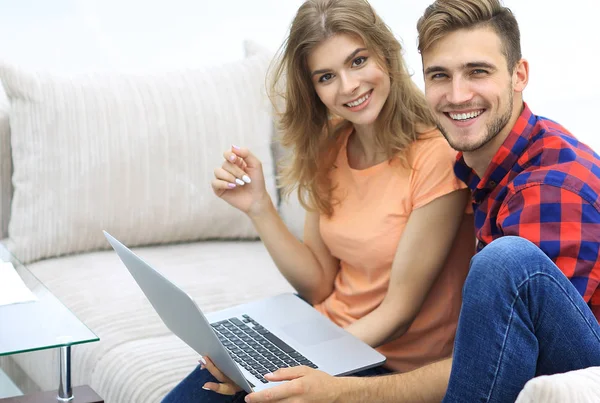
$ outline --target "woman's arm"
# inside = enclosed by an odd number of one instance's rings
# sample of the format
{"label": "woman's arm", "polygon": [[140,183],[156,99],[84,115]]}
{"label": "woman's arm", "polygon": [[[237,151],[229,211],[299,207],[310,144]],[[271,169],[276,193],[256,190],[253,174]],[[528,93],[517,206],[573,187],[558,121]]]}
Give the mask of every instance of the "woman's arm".
{"label": "woman's arm", "polygon": [[246,148],[232,147],[232,149],[224,152],[224,163],[215,169],[215,178],[212,182],[213,190],[217,196],[249,216],[260,237],[280,271],[298,292],[312,304],[321,301],[331,293],[335,274],[339,266],[339,262],[333,258],[321,239],[319,229],[319,213],[307,213],[305,224],[304,243],[299,241],[289,230],[280,217],[267,191],[261,162]]}
{"label": "woman's arm", "polygon": [[284,276],[303,298],[313,305],[322,301],[333,292],[334,279],[339,267],[339,260],[333,257],[320,236],[319,222],[320,216],[318,212],[306,212],[303,241],[299,241],[288,229],[281,219],[272,203],[268,203],[270,207],[265,209],[259,214],[250,216],[259,235],[277,266]]}
{"label": "woman's arm", "polygon": [[376,347],[399,337],[407,331],[418,313],[429,292],[445,263],[464,217],[469,191],[465,189],[455,191],[438,198],[412,212],[401,237],[392,266],[388,291],[381,304],[371,312],[346,328],[350,332],[371,346]]}

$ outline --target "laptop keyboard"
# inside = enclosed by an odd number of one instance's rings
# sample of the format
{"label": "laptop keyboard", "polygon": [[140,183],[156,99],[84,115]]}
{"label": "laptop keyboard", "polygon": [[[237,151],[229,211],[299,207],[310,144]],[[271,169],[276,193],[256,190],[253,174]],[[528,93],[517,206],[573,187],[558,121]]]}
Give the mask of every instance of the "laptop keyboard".
{"label": "laptop keyboard", "polygon": [[280,368],[304,365],[313,368],[318,368],[317,366],[247,315],[242,315],[241,319],[236,317],[211,324],[219,339],[226,348],[234,360],[263,383],[269,383],[263,376]]}

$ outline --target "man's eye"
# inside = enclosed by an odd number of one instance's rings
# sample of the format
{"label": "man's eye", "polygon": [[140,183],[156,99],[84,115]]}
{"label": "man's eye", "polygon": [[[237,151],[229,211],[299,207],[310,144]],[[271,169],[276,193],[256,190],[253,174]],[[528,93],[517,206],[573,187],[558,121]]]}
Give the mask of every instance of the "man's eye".
{"label": "man's eye", "polygon": [[447,77],[448,76],[444,73],[434,73],[436,74],[432,74],[430,78],[433,80],[439,80]]}
{"label": "man's eye", "polygon": [[326,73],[320,77],[318,81],[321,82],[325,82],[330,80],[333,76],[331,73]]}
{"label": "man's eye", "polygon": [[352,67],[357,67],[363,64],[367,61],[368,58],[365,56],[360,56],[353,60]]}
{"label": "man's eye", "polygon": [[475,75],[482,75],[487,74],[487,71],[482,69],[476,69],[472,71],[472,74]]}

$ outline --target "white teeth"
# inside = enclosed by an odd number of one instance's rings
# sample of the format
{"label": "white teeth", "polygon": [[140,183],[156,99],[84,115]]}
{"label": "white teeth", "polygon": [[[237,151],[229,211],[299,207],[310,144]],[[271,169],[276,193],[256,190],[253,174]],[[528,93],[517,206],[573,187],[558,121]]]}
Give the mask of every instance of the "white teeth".
{"label": "white teeth", "polygon": [[355,101],[345,104],[350,107],[354,107],[359,105],[366,101],[370,96],[370,93],[369,93]]}
{"label": "white teeth", "polygon": [[449,113],[449,116],[454,120],[465,120],[474,118],[478,116],[482,113],[483,113],[483,110],[478,110],[480,111],[475,111],[467,113]]}

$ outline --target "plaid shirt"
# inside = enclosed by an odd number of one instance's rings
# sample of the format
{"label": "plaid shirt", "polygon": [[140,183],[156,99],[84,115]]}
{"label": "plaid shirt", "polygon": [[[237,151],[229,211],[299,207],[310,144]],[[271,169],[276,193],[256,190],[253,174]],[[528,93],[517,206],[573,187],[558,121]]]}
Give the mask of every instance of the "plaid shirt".
{"label": "plaid shirt", "polygon": [[468,185],[472,192],[472,199],[478,243],[478,251],[495,239],[505,235],[521,236],[534,243],[553,260],[580,293],[591,308],[596,318],[600,323],[600,204],[598,198],[600,191],[600,157],[561,126],[550,120],[533,114],[525,103],[524,108],[514,127],[496,154],[482,179],[465,164],[462,153],[458,154],[454,173]]}

